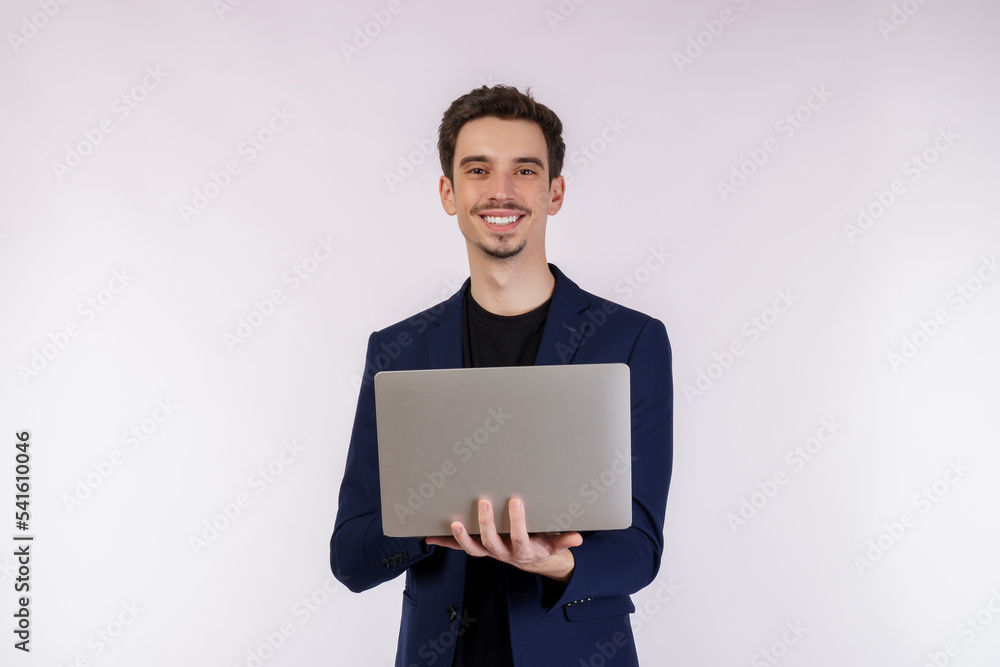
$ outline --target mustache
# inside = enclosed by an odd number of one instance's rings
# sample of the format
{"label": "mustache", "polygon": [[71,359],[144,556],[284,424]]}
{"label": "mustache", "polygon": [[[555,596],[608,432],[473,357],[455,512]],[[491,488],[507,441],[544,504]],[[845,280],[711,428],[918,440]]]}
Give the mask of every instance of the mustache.
{"label": "mustache", "polygon": [[523,214],[527,214],[531,212],[527,207],[514,202],[500,202],[496,200],[492,200],[487,203],[475,206],[470,213],[477,214],[485,210],[500,209],[506,209],[516,211]]}

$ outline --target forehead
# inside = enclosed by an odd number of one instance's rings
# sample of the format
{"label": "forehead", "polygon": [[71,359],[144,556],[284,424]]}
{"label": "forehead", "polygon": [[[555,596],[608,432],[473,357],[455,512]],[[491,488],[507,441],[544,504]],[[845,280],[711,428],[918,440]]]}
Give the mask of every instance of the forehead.
{"label": "forehead", "polygon": [[460,130],[456,139],[455,159],[459,161],[468,156],[481,155],[495,161],[525,157],[535,157],[547,165],[547,148],[543,132],[538,124],[524,119],[502,119],[494,117],[482,117],[465,123]]}

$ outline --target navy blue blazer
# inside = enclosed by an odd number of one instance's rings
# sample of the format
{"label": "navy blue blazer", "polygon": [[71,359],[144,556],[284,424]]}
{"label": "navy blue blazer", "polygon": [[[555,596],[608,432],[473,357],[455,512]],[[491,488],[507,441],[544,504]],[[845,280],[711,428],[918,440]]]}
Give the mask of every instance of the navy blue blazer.
{"label": "navy blue blazer", "polygon": [[[556,283],[535,364],[539,365],[624,362],[631,368],[631,402],[633,521],[629,529],[584,533],[582,546],[572,548],[576,568],[567,584],[511,568],[507,593],[513,656],[518,667],[548,667],[589,665],[638,666],[629,617],[634,608],[629,596],[652,582],[658,571],[663,545],[663,524],[672,464],[672,401],[671,352],[665,328],[661,321],[585,292],[550,263]],[[467,555],[461,552],[422,544],[418,538],[388,538],[382,533],[373,378],[377,371],[463,367],[462,334],[462,296],[470,281],[446,301],[370,336],[361,388],[329,554],[333,573],[350,591],[361,592],[406,572],[396,666],[450,665],[456,640],[475,620],[462,610]]]}

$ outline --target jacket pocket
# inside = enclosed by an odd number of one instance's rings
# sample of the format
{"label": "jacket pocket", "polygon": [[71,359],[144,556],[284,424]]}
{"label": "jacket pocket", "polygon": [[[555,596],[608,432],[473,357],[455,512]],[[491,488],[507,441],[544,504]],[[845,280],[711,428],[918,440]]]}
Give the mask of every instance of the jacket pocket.
{"label": "jacket pocket", "polygon": [[567,604],[562,608],[568,621],[581,621],[599,618],[631,614],[636,609],[629,596],[613,596],[599,597]]}

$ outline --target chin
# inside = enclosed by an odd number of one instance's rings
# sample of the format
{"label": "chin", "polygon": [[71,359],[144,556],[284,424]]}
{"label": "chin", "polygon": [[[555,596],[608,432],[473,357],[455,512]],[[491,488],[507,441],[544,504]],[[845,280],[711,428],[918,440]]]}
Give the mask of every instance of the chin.
{"label": "chin", "polygon": [[508,259],[517,256],[524,249],[526,244],[523,243],[515,247],[508,246],[494,247],[488,247],[484,245],[479,246],[484,253],[495,259]]}

